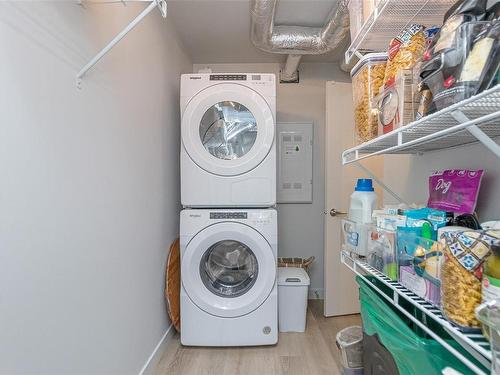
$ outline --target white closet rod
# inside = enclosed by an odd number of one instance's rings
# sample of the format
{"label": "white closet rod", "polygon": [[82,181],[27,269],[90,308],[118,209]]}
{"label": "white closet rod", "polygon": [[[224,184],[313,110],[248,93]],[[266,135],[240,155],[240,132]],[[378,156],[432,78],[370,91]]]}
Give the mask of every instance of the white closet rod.
{"label": "white closet rod", "polygon": [[93,58],[81,69],[76,76],[77,86],[79,89],[81,86],[81,80],[84,75],[105,55],[130,31],[147,15],[155,8],[158,6],[163,17],[166,18],[167,11],[166,0],[152,0],[148,6],[117,35],[113,39]]}

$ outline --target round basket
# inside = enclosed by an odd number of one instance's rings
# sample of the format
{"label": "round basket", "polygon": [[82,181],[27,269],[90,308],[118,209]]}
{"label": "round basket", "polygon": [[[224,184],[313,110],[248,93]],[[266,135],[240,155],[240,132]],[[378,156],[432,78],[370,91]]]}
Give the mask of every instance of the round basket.
{"label": "round basket", "polygon": [[171,244],[167,261],[165,291],[165,295],[167,302],[167,308],[169,316],[176,330],[180,333],[180,256],[179,237]]}
{"label": "round basket", "polygon": [[304,268],[307,272],[309,267],[312,264],[316,257],[312,256],[306,259],[298,257],[289,258],[283,257],[279,257],[278,260],[278,267],[291,267]]}

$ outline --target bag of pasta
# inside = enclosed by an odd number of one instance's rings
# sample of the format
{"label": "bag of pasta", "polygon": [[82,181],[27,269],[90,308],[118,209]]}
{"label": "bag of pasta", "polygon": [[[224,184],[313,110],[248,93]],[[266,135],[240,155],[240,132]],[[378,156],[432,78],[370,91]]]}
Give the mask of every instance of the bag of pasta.
{"label": "bag of pasta", "polygon": [[426,47],[426,38],[424,32],[424,26],[416,24],[412,24],[402,30],[399,35],[390,41],[388,52],[388,59],[385,72],[384,83],[384,87],[389,83],[394,82],[396,76],[399,70],[404,69],[412,69],[417,62],[421,59]]}
{"label": "bag of pasta", "polygon": [[443,233],[441,239],[446,244],[444,252],[445,259],[441,271],[441,301],[442,311],[445,317],[463,330],[479,329],[480,325],[475,315],[475,309],[481,302],[482,297],[481,292],[482,265],[491,252],[490,246],[500,235],[499,231],[492,230],[484,231],[465,230],[455,232],[451,231]]}

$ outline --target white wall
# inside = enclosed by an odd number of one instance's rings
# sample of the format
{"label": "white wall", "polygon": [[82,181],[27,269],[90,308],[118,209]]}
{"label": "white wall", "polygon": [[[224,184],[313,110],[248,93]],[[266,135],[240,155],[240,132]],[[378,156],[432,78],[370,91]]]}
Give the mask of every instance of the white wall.
{"label": "white wall", "polygon": [[[500,219],[500,197],[498,193],[500,189],[500,163],[497,157],[490,151],[480,144],[474,144],[467,146],[440,151],[427,153],[421,156],[395,155],[385,156],[384,164],[385,182],[400,194],[402,198],[410,202],[417,202],[426,203],[428,196],[428,177],[433,170],[448,169],[485,169],[485,174],[483,178],[476,208],[480,221],[496,220]],[[386,201],[392,202],[390,195],[385,194]]]}
{"label": "white wall", "polygon": [[[277,122],[298,122],[302,121],[313,122],[314,128],[313,181],[313,204],[278,204],[279,238],[279,256],[305,256],[313,255],[317,258],[311,269],[311,289],[318,292],[322,297],[323,289],[323,257],[324,229],[323,225],[324,215],[324,145],[325,123],[325,84],[326,80],[349,81],[349,76],[338,69],[338,65],[331,63],[305,63],[300,65],[300,84],[277,84]],[[195,64],[192,71],[196,72],[202,68],[209,67],[215,72],[244,72],[275,73],[278,77],[279,69],[279,64]]]}
{"label": "white wall", "polygon": [[138,374],[159,341],[169,327],[163,295],[165,261],[170,242],[178,235],[179,191],[179,75],[192,70],[192,62],[179,45],[173,29],[155,10],[88,74],[80,91],[75,88],[75,75],[88,59],[130,20],[144,8],[144,4],[76,5],[76,1],[61,2],[0,2],[0,266],[0,374]]}

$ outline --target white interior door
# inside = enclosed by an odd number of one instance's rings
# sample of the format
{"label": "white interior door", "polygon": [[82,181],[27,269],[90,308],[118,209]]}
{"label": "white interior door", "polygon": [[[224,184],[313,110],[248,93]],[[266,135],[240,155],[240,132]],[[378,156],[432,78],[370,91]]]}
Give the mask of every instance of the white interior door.
{"label": "white interior door", "polygon": [[[352,165],[342,166],[342,151],[354,145],[354,118],[352,98],[352,84],[330,81],[326,85],[326,120],[325,143],[325,206],[324,227],[325,231],[324,266],[324,277],[325,291],[324,316],[334,316],[351,314],[359,312],[359,298],[358,287],[355,281],[354,273],[341,264],[340,255],[342,241],[341,228],[341,222],[348,209],[350,196],[353,191],[357,178],[366,178],[356,166]],[[373,158],[364,163],[377,177],[381,178],[383,174],[383,160],[379,158]],[[382,190],[375,185],[378,196],[378,202],[382,202]],[[331,210],[337,210],[337,215]]]}

